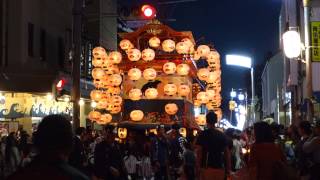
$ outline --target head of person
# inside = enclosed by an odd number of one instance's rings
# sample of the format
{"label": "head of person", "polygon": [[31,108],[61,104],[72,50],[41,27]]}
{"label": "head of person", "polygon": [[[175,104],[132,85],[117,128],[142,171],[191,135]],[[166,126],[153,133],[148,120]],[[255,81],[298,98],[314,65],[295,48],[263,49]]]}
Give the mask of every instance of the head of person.
{"label": "head of person", "polygon": [[160,136],[164,136],[165,134],[165,126],[162,124],[158,126],[157,131],[157,135]]}
{"label": "head of person", "polygon": [[274,142],[274,138],[271,127],[270,126],[267,122],[258,122],[254,124],[254,130],[255,142],[258,143],[272,143]]}
{"label": "head of person", "polygon": [[7,147],[11,147],[16,145],[16,136],[14,132],[10,132],[12,133],[9,133],[8,137],[6,139],[6,145]]}
{"label": "head of person", "polygon": [[175,123],[175,124],[172,125],[172,131],[174,135],[175,136],[179,135],[179,133],[180,125]]}
{"label": "head of person", "polygon": [[320,136],[320,118],[318,118],[315,123],[314,132],[314,133],[316,136]]}
{"label": "head of person", "polygon": [[70,153],[72,149],[73,139],[73,135],[71,123],[67,117],[62,115],[50,115],[45,117],[44,117],[38,127],[38,129],[35,134],[34,140],[34,144],[35,146],[38,150],[40,155],[48,155],[54,157],[56,157],[67,158]]}
{"label": "head of person", "polygon": [[312,133],[312,127],[310,122],[308,121],[301,121],[298,126],[298,131],[300,136],[310,136]]}
{"label": "head of person", "polygon": [[208,128],[214,128],[216,123],[217,123],[217,116],[215,112],[211,111],[208,113],[207,113],[206,117],[206,121]]}
{"label": "head of person", "polygon": [[115,139],[115,132],[114,134],[115,127],[112,125],[106,125],[104,129],[104,140],[109,143],[113,143]]}
{"label": "head of person", "polygon": [[75,130],[75,134],[81,138],[82,139],[85,137],[86,133],[86,129],[83,127],[79,127]]}

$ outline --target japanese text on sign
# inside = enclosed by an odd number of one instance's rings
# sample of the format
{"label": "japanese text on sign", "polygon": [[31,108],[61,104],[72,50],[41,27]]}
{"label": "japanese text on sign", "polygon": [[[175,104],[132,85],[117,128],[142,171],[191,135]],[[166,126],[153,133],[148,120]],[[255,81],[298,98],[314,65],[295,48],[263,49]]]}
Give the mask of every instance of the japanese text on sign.
{"label": "japanese text on sign", "polygon": [[312,48],[312,61],[316,61],[320,62],[320,47],[319,49],[320,45],[320,22],[311,22],[311,32]]}

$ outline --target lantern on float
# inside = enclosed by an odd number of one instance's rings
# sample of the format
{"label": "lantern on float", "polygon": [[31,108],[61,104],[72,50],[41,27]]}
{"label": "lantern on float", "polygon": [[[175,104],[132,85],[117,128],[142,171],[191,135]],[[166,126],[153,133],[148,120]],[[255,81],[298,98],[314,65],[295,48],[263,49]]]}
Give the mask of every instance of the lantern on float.
{"label": "lantern on float", "polygon": [[221,75],[221,71],[211,71],[211,73],[210,71],[206,80],[207,83],[214,83]]}
{"label": "lantern on float", "polygon": [[153,48],[158,48],[160,45],[160,39],[157,37],[155,36],[149,39],[149,46]]}
{"label": "lantern on float", "polygon": [[130,112],[130,117],[132,121],[137,121],[135,122],[140,121],[143,119],[144,115],[143,111],[139,110],[134,110]]}
{"label": "lantern on float", "polygon": [[127,136],[127,129],[125,128],[118,128],[118,137],[121,139],[125,139]]}
{"label": "lantern on float", "polygon": [[205,58],[206,58],[209,53],[210,53],[210,49],[209,46],[205,45],[200,45],[199,47],[198,45],[197,52],[199,53],[200,57]]}
{"label": "lantern on float", "polygon": [[122,80],[122,78],[120,74],[112,74],[109,78],[110,84],[113,86],[119,86],[121,84]]}
{"label": "lantern on float", "polygon": [[158,94],[158,92],[156,88],[149,88],[145,91],[145,95],[147,99],[153,99],[157,98]]}
{"label": "lantern on float", "polygon": [[153,49],[147,48],[149,49],[144,49],[142,52],[142,59],[145,61],[150,61],[154,60],[155,56],[155,51]]}
{"label": "lantern on float", "polygon": [[140,69],[136,68],[133,68],[128,71],[128,76],[130,80],[136,81],[140,79],[142,75],[142,73]]}
{"label": "lantern on float", "polygon": [[95,79],[94,78],[93,83],[96,89],[97,88],[100,89],[98,88],[103,88],[104,86],[104,82],[98,79]]}
{"label": "lantern on float", "polygon": [[168,62],[163,65],[163,70],[165,74],[170,75],[174,74],[176,70],[176,66],[175,63],[171,62]]}
{"label": "lantern on float", "polygon": [[108,62],[109,63],[104,63],[103,67],[102,68],[105,72],[108,76],[109,75],[119,72],[119,70],[117,66]]}
{"label": "lantern on float", "polygon": [[157,75],[157,73],[155,69],[151,68],[148,68],[143,71],[143,75],[144,79],[149,80],[150,81],[155,80],[155,79]]}
{"label": "lantern on float", "polygon": [[141,99],[142,95],[142,93],[140,89],[136,88],[132,89],[129,91],[129,98],[134,101],[137,101]]}
{"label": "lantern on float", "polygon": [[120,47],[122,50],[126,50],[130,49],[133,45],[132,44],[129,40],[125,39],[124,39],[120,41]]}
{"label": "lantern on float", "polygon": [[101,115],[101,113],[97,111],[92,111],[88,114],[88,118],[92,121],[95,121],[100,119]]}
{"label": "lantern on float", "polygon": [[201,104],[205,104],[209,101],[207,93],[202,91],[203,92],[199,92],[197,95],[197,101],[198,99]]}
{"label": "lantern on float", "polygon": [[210,102],[211,101],[214,99],[215,95],[216,94],[214,89],[208,89],[207,88],[206,93]]}
{"label": "lantern on float", "polygon": [[197,75],[200,80],[205,81],[206,81],[208,77],[210,72],[209,69],[205,68],[202,68],[198,70]]}
{"label": "lantern on float", "polygon": [[198,51],[194,51],[193,56],[193,60],[198,61],[200,58],[200,53],[199,55]]}
{"label": "lantern on float", "polygon": [[205,126],[206,124],[206,115],[205,114],[202,114],[198,115],[195,119],[197,124],[201,126]]}
{"label": "lantern on float", "polygon": [[115,95],[119,95],[121,92],[121,91],[120,87],[114,86],[110,86],[108,87],[106,92],[109,94]]}
{"label": "lantern on float", "polygon": [[209,101],[206,105],[206,107],[209,111],[214,109],[215,107],[214,103],[210,102]]}
{"label": "lantern on float", "polygon": [[178,42],[176,45],[176,50],[178,54],[187,54],[188,53],[190,48],[187,43],[183,42]]}
{"label": "lantern on float", "polygon": [[178,106],[174,103],[169,103],[165,105],[165,112],[170,115],[175,115],[178,111]]}
{"label": "lantern on float", "polygon": [[101,98],[98,102],[96,107],[99,109],[106,109],[109,103],[108,98]]}
{"label": "lantern on float", "polygon": [[175,49],[175,42],[173,40],[169,39],[165,40],[162,42],[162,47],[163,51],[168,52],[173,52]]}
{"label": "lantern on float", "polygon": [[216,51],[210,51],[208,55],[207,56],[207,62],[216,62],[220,60],[220,54]]}
{"label": "lantern on float", "polygon": [[104,70],[100,68],[94,68],[92,71],[92,77],[95,79],[103,79],[106,74]]}
{"label": "lantern on float", "polygon": [[177,67],[177,74],[181,76],[185,76],[189,74],[190,68],[188,64],[182,63],[181,65],[180,63]]}
{"label": "lantern on float", "polygon": [[111,96],[110,101],[111,104],[116,105],[121,105],[123,101],[122,97],[118,95],[113,95],[115,96]]}
{"label": "lantern on float", "polygon": [[102,47],[95,47],[92,51],[92,53],[94,57],[100,57],[104,54],[106,54],[106,52],[104,48]]}
{"label": "lantern on float", "polygon": [[112,51],[111,53],[110,51],[109,57],[109,59],[108,57],[110,63],[113,64],[119,64],[121,62],[122,58],[122,56],[120,52],[116,51]]}
{"label": "lantern on float", "polygon": [[111,105],[110,112],[112,114],[119,114],[117,113],[121,112],[121,105]]}
{"label": "lantern on float", "polygon": [[140,50],[136,49],[131,49],[129,50],[128,51],[128,59],[131,61],[139,61],[141,57],[141,53]]}
{"label": "lantern on float", "polygon": [[101,114],[100,118],[98,122],[100,122],[102,124],[106,124],[111,122],[112,120],[112,115],[110,114]]}
{"label": "lantern on float", "polygon": [[178,95],[184,97],[188,96],[190,92],[190,87],[189,86],[185,84],[181,84],[178,88]]}
{"label": "lantern on float", "polygon": [[103,96],[103,92],[99,90],[92,90],[90,93],[90,95],[91,99],[95,101],[99,101]]}
{"label": "lantern on float", "polygon": [[184,38],[180,41],[185,43],[186,43],[186,44],[189,48],[193,48],[194,50],[193,46],[194,48],[194,45],[192,41],[188,38]]}
{"label": "lantern on float", "polygon": [[98,57],[94,57],[92,61],[92,65],[95,67],[100,67],[98,68],[103,67],[104,63],[106,63],[108,58],[107,54],[105,54],[103,55]]}
{"label": "lantern on float", "polygon": [[180,135],[185,138],[187,137],[187,129],[183,127],[184,128],[180,128],[179,131]]}
{"label": "lantern on float", "polygon": [[176,94],[177,92],[177,86],[176,85],[172,83],[169,83],[165,85],[164,88],[164,93],[167,95],[172,96]]}

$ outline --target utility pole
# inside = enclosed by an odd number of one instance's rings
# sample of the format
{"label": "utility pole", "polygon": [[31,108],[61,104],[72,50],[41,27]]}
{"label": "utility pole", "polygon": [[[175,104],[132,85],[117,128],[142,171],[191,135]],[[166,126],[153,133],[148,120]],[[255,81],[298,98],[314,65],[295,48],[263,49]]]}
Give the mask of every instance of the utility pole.
{"label": "utility pole", "polygon": [[251,115],[252,119],[251,120],[252,124],[249,125],[253,125],[255,122],[256,121],[255,116],[255,88],[254,73],[254,69],[253,64],[250,70],[251,80],[251,90],[252,94],[251,107],[251,113],[252,117]]}
{"label": "utility pole", "polygon": [[72,92],[73,114],[73,128],[74,130],[79,127],[80,127],[80,107],[79,103],[80,97],[80,68],[81,52],[82,24],[82,14],[83,0],[73,0],[73,53],[72,76]]}
{"label": "utility pole", "polygon": [[313,92],[312,87],[312,63],[310,57],[310,47],[311,49],[310,42],[310,16],[309,18],[310,12],[310,0],[303,0],[304,12],[304,29],[305,45],[306,49],[305,51],[306,71],[306,82],[307,90],[306,95],[308,100],[307,105],[307,119],[308,121],[312,121],[312,113],[311,109],[312,107],[311,100]]}

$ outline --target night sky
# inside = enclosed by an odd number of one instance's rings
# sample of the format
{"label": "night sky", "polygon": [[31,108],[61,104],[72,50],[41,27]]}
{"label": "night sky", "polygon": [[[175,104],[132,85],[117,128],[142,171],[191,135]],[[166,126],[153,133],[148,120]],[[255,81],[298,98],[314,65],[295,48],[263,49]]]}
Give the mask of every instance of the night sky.
{"label": "night sky", "polygon": [[[194,2],[189,2],[166,5],[159,5],[163,2],[167,2],[170,0],[160,1],[135,1],[133,0],[129,3],[140,3],[147,2],[151,4],[156,4],[158,11],[157,15],[162,22],[170,26],[177,31],[181,31],[185,30],[192,31],[196,41],[200,39],[199,44],[213,44],[221,55],[222,73],[222,93],[225,105],[229,98],[229,93],[232,88],[245,88],[250,85],[249,70],[225,65],[225,55],[229,53],[236,53],[251,56],[254,60],[254,65],[259,65],[263,68],[266,58],[267,52],[276,53],[279,46],[279,37],[278,30],[279,14],[281,6],[281,0],[198,0]],[[176,21],[166,21],[166,19],[176,19]],[[257,80],[259,81],[260,76],[256,76]]]}

